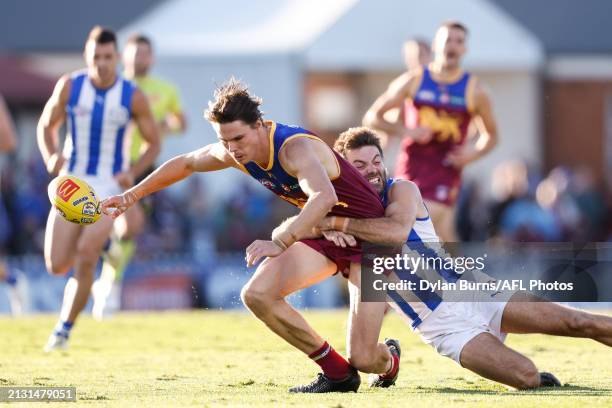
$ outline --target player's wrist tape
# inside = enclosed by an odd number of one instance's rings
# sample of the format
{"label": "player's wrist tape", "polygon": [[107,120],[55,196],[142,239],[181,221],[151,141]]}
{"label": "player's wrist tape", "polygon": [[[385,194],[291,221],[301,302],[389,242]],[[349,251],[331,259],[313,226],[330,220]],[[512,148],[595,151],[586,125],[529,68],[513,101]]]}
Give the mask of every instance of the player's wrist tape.
{"label": "player's wrist tape", "polygon": [[283,250],[286,250],[288,247],[282,240],[278,238],[274,238],[273,241],[277,246]]}
{"label": "player's wrist tape", "polygon": [[345,217],[332,216],[331,219],[331,223],[332,229],[346,233],[349,221],[349,218]]}
{"label": "player's wrist tape", "polygon": [[286,230],[277,235],[272,241],[284,250],[288,248],[290,246],[297,241],[297,237],[291,232],[287,230]]}

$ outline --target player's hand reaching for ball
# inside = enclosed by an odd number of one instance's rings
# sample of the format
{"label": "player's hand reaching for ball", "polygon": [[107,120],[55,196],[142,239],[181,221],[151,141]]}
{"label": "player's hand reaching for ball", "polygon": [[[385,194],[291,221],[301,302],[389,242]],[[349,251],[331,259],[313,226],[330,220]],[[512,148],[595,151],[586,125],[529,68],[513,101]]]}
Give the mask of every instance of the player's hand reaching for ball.
{"label": "player's hand reaching for ball", "polygon": [[253,266],[260,260],[265,257],[274,257],[279,255],[285,250],[278,246],[275,242],[266,240],[257,240],[252,243],[246,248],[246,252],[245,259],[247,263],[247,267]]}
{"label": "player's hand reaching for ball", "polygon": [[115,219],[124,213],[129,208],[133,205],[138,201],[138,196],[133,191],[129,190],[122,194],[110,197],[104,200],[100,203],[101,209],[103,213]]}

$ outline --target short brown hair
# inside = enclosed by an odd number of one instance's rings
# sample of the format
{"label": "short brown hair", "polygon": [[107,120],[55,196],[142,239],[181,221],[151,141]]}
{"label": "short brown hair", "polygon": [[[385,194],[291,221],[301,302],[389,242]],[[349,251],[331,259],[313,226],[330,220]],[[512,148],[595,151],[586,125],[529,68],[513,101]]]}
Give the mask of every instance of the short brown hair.
{"label": "short brown hair", "polygon": [[253,125],[264,116],[259,108],[262,102],[261,98],[250,94],[247,86],[233,77],[215,90],[214,94],[215,100],[208,103],[208,108],[205,112],[205,117],[208,121],[221,124],[228,123],[240,120],[249,125]]}
{"label": "short brown hair", "polygon": [[375,146],[379,151],[382,157],[383,155],[383,151],[380,143],[380,139],[374,130],[366,127],[352,127],[340,134],[334,145],[334,149],[343,156],[346,156],[346,151],[360,148],[366,146]]}
{"label": "short brown hair", "polygon": [[440,25],[438,29],[445,27],[449,29],[458,29],[464,32],[466,36],[467,36],[469,32],[466,25],[461,22],[457,20],[447,20]]}
{"label": "short brown hair", "polygon": [[98,44],[102,44],[113,43],[116,49],[117,47],[117,40],[115,32],[112,29],[104,27],[98,25],[98,26],[93,27],[88,36],[86,42],[93,41]]}
{"label": "short brown hair", "polygon": [[144,44],[152,48],[152,43],[151,38],[141,33],[135,33],[131,35],[130,36],[127,41],[126,44]]}

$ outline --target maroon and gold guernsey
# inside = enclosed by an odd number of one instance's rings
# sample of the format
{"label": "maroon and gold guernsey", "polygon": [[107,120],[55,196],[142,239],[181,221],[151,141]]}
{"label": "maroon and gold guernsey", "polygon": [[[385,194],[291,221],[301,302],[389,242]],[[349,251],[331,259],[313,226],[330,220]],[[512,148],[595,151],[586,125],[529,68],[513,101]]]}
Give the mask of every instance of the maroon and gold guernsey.
{"label": "maroon and gold guernsey", "polygon": [[427,127],[433,130],[433,138],[429,143],[420,144],[408,138],[403,141],[401,150],[396,167],[396,177],[411,180],[417,184],[424,198],[449,205],[454,205],[460,185],[460,171],[446,162],[446,156],[454,149],[464,144],[473,114],[473,96],[474,78],[469,72],[463,72],[451,82],[439,82],[433,78],[429,69],[424,67],[420,83],[411,100],[406,102],[404,122],[407,128]]}
{"label": "maroon and gold guernsey", "polygon": [[[288,140],[299,137],[307,137],[325,143],[311,132],[299,127],[286,125],[266,120],[266,125],[270,127],[270,153],[267,167],[263,168],[253,161],[245,164],[243,170],[259,181],[264,186],[281,198],[300,208],[304,206],[308,199],[307,195],[303,192],[296,177],[285,170],[279,160],[278,155],[282,147]],[[335,190],[338,201],[328,215],[356,218],[379,218],[384,216],[384,208],[380,197],[370,184],[355,168],[336,152],[329,148],[334,154],[340,175],[331,181]],[[300,241],[322,253],[337,264],[339,271],[346,273],[350,262],[361,262],[361,247],[347,248],[336,247],[332,242],[322,239],[310,239]]]}

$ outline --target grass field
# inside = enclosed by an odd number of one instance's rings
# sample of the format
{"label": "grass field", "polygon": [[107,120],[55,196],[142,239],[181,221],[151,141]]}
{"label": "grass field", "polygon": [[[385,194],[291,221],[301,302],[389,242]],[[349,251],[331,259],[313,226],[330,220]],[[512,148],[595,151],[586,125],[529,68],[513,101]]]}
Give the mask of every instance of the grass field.
{"label": "grass field", "polygon": [[[38,385],[77,386],[78,406],[161,407],[208,406],[425,407],[439,406],[540,407],[612,406],[612,350],[592,341],[541,336],[509,336],[509,344],[535,360],[539,368],[555,373],[565,386],[555,390],[520,392],[507,390],[501,386],[479,378],[447,359],[438,356],[393,315],[386,319],[382,335],[400,337],[403,350],[402,367],[397,386],[387,390],[362,388],[357,394],[294,395],[287,393],[287,387],[312,380],[318,368],[302,355],[285,344],[246,312],[187,312],[181,313],[120,314],[101,324],[84,316],[73,331],[71,349],[46,356],[41,349],[55,321],[55,316],[39,316],[16,319],[0,318],[0,386],[23,386]],[[336,348],[344,352],[345,311],[307,312],[307,318]]]}

